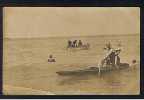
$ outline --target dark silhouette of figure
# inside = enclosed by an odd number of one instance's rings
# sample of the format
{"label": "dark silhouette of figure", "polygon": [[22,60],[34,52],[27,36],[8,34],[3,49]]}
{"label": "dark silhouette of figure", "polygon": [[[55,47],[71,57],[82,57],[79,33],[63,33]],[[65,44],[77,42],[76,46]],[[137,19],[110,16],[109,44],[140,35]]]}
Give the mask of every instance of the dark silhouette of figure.
{"label": "dark silhouette of figure", "polygon": [[48,63],[49,62],[56,62],[52,55],[49,55]]}
{"label": "dark silhouette of figure", "polygon": [[115,67],[115,52],[113,50],[109,56],[111,65],[114,67]]}
{"label": "dark silhouette of figure", "polygon": [[77,47],[77,40],[74,40],[73,43],[73,47]]}
{"label": "dark silhouette of figure", "polygon": [[135,64],[136,62],[136,60],[132,60],[132,63]]}
{"label": "dark silhouette of figure", "polygon": [[78,47],[82,47],[82,45],[83,45],[81,40],[79,40],[78,45]]}
{"label": "dark silhouette of figure", "polygon": [[72,47],[72,41],[68,40],[68,48]]}

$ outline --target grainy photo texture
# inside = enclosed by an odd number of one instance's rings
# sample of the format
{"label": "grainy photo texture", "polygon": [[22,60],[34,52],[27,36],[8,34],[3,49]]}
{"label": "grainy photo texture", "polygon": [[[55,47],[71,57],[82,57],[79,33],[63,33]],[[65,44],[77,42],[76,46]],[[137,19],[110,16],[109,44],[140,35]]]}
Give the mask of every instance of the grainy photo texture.
{"label": "grainy photo texture", "polygon": [[140,8],[136,7],[3,7],[3,31],[4,29],[3,38],[3,91],[4,95],[135,95],[140,93]]}

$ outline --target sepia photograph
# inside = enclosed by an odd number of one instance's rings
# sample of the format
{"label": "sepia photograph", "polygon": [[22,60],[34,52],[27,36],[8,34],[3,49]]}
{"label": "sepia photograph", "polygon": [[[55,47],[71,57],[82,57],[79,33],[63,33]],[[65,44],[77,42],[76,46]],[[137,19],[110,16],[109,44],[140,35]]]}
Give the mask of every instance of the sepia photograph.
{"label": "sepia photograph", "polygon": [[140,93],[140,7],[4,7],[3,10],[3,80],[3,94],[6,95],[139,95]]}

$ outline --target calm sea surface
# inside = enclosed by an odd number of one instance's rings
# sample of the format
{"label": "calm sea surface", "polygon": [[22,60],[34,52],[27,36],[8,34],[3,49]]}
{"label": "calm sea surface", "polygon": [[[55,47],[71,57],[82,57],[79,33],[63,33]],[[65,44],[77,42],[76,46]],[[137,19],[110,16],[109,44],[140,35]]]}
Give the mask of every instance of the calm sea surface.
{"label": "calm sea surface", "polygon": [[[49,91],[55,94],[139,94],[139,74],[140,48],[140,44],[139,35],[124,35],[122,36],[105,36],[83,37],[63,37],[57,38],[23,39],[4,39],[4,51],[3,72],[3,76],[4,84],[6,85],[23,87],[30,88],[38,90]],[[131,66],[129,69],[118,71],[116,71],[105,74],[100,77],[96,75],[73,76],[69,77],[59,76],[55,73],[58,71],[67,70],[80,69],[87,68],[87,66],[96,65],[100,59],[104,54],[104,49],[105,43],[109,42],[109,40],[112,44],[113,48],[116,48],[116,46],[121,40],[122,47],[122,51],[120,55],[121,59],[121,62],[123,62],[131,64],[132,60],[135,59],[137,60],[137,64],[135,66]],[[70,38],[70,40],[81,39],[85,43],[90,43],[90,50],[66,50],[67,42]],[[57,61],[54,63],[48,63],[47,61],[50,54],[52,54]]]}

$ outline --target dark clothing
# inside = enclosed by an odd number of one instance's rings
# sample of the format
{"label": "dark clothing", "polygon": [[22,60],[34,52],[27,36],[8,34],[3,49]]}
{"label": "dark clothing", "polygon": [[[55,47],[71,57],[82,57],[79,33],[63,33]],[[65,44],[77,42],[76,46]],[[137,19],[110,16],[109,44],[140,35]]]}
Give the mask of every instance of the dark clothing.
{"label": "dark clothing", "polygon": [[[116,65],[120,65],[120,57],[117,55],[115,55],[115,52],[113,52],[109,55],[109,59],[107,61],[108,66],[110,64],[114,67]],[[116,59],[117,59],[117,60],[116,61]]]}
{"label": "dark clothing", "polygon": [[51,58],[47,60],[49,61],[47,62],[55,62],[55,59]]}
{"label": "dark clothing", "polygon": [[76,45],[77,41],[78,40],[74,40],[73,43],[73,47],[77,47],[77,43]]}
{"label": "dark clothing", "polygon": [[72,47],[72,41],[69,40],[68,43],[68,47]]}
{"label": "dark clothing", "polygon": [[106,65],[110,65],[111,63],[109,56],[106,60]]}
{"label": "dark clothing", "polygon": [[49,55],[48,63],[49,62],[55,62],[55,58],[54,60],[53,55]]}
{"label": "dark clothing", "polygon": [[111,65],[114,66],[115,66],[115,52],[112,52],[109,56]]}

